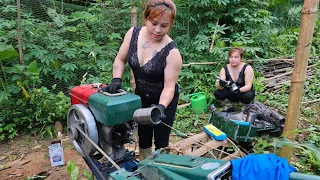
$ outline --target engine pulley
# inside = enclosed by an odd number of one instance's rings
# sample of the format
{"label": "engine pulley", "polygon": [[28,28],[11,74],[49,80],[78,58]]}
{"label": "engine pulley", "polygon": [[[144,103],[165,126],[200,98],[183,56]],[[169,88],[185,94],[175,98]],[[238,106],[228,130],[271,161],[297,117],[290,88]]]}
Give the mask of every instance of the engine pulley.
{"label": "engine pulley", "polygon": [[77,127],[79,128],[88,135],[88,136],[94,143],[98,144],[99,139],[97,130],[96,123],[92,114],[88,108],[81,104],[75,104],[70,107],[68,111],[67,118],[68,137],[72,140],[75,147],[77,151],[81,153],[83,156],[87,156],[93,154],[96,150],[96,149],[82,134],[78,132]]}

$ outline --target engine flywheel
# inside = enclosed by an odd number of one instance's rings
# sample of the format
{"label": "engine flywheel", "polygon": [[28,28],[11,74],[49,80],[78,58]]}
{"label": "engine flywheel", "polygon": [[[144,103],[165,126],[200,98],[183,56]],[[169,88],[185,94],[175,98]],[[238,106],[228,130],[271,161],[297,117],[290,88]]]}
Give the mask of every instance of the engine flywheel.
{"label": "engine flywheel", "polygon": [[98,137],[98,133],[96,125],[96,123],[92,114],[88,108],[81,104],[77,104],[71,106],[68,111],[67,118],[68,135],[69,137],[73,142],[74,146],[78,152],[80,152],[82,156],[87,156],[93,154],[96,150],[96,148],[92,145],[90,141],[83,136],[76,128],[80,128],[87,135],[88,135],[91,140],[96,144],[98,144],[99,139]]}

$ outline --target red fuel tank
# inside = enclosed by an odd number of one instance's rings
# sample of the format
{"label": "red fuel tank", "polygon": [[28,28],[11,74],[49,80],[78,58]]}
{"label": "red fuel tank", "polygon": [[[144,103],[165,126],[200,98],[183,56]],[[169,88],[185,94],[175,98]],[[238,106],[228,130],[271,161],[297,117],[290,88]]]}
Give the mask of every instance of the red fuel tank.
{"label": "red fuel tank", "polygon": [[[87,84],[85,85],[77,86],[71,89],[70,93],[69,94],[71,98],[71,103],[72,105],[77,104],[82,104],[87,107],[88,107],[88,100],[89,96],[93,94],[98,92],[98,88],[92,84]],[[104,85],[100,86],[103,87],[104,87]]]}

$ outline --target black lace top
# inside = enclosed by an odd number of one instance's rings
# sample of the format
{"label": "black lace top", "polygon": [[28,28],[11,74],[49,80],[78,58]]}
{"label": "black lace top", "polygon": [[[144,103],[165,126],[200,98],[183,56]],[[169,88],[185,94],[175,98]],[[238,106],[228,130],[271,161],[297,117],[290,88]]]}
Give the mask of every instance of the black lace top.
{"label": "black lace top", "polygon": [[[245,76],[244,72],[246,68],[248,65],[249,64],[245,64],[242,68],[239,74],[239,76],[236,82],[235,82],[238,87],[242,87],[245,86]],[[231,77],[230,73],[226,65],[225,68],[224,66],[226,76],[226,80],[231,82],[232,83],[234,82]]]}
{"label": "black lace top", "polygon": [[146,64],[140,65],[137,54],[137,46],[139,33],[141,29],[136,27],[133,30],[127,59],[129,64],[133,71],[136,85],[136,89],[135,93],[139,95],[143,102],[146,98],[150,99],[154,99],[154,103],[158,103],[161,93],[164,87],[164,69],[166,65],[166,58],[171,50],[176,47],[174,42],[172,41],[163,48],[150,60]]}

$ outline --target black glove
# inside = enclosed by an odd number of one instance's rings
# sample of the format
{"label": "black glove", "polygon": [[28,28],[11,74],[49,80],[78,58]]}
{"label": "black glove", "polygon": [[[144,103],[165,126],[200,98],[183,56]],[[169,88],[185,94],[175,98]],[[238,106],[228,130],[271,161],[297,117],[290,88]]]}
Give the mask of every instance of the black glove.
{"label": "black glove", "polygon": [[118,93],[117,92],[118,89],[123,89],[122,85],[122,81],[121,78],[113,78],[110,84],[102,88],[103,93],[104,92],[108,92],[112,94]]}
{"label": "black glove", "polygon": [[224,80],[219,79],[221,80],[219,80],[219,85],[222,87],[226,87],[224,86],[228,85],[228,82]]}
{"label": "black glove", "polygon": [[156,108],[160,109],[161,114],[159,118],[161,120],[167,119],[166,118],[166,116],[164,112],[165,110],[165,106],[161,104],[155,105],[156,104],[152,104],[151,107],[158,107]]}
{"label": "black glove", "polygon": [[240,92],[240,88],[238,87],[234,88],[235,89],[231,88],[231,92],[235,94],[239,94]]}
{"label": "black glove", "polygon": [[237,83],[232,83],[230,87],[231,92],[235,94],[239,94],[240,92],[240,88],[235,84]]}

